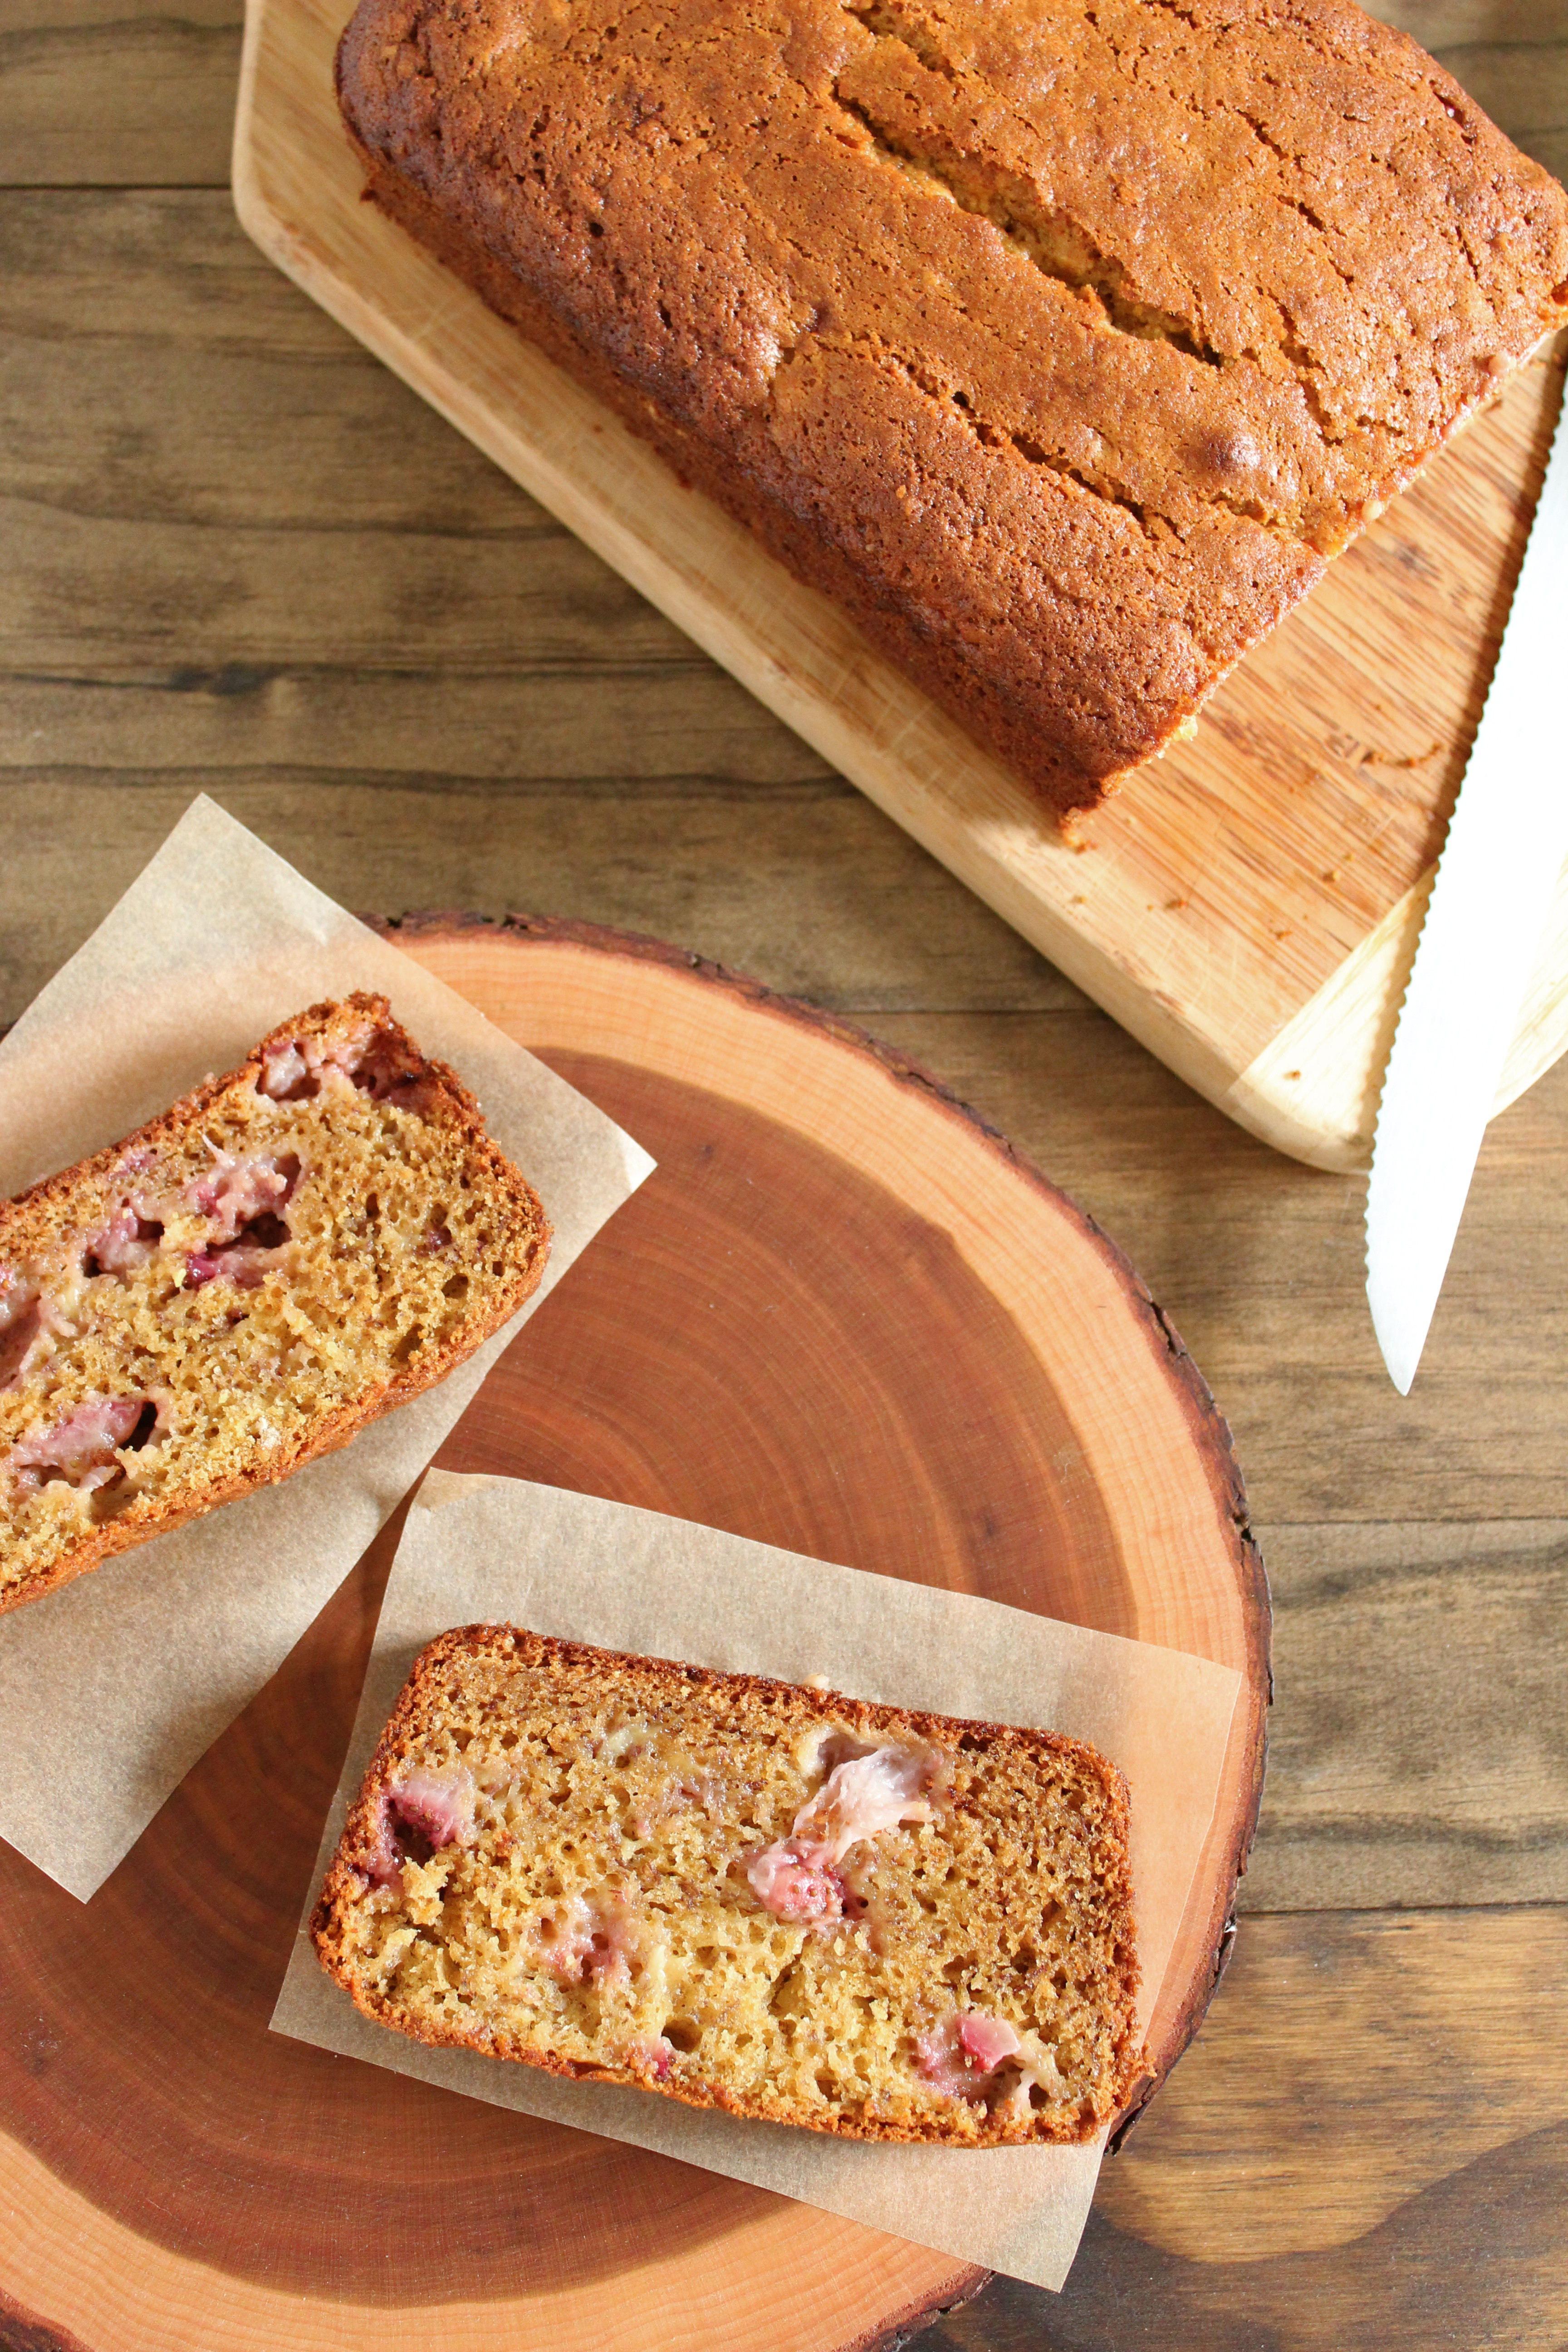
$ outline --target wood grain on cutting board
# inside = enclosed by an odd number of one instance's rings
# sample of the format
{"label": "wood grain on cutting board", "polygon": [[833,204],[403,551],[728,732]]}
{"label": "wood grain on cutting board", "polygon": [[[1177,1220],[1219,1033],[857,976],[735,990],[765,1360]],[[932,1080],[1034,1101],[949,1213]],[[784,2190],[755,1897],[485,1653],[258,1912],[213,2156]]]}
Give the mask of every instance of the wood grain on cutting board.
{"label": "wood grain on cutting board", "polygon": [[[1484,694],[1539,484],[1562,383],[1562,353],[1531,362],[1207,705],[1196,736],[1144,770],[1068,842],[1027,792],[868,646],[831,604],[788,577],[755,543],[370,205],[338,119],[330,70],[346,0],[251,0],[235,156],[236,201],[249,233],[301,285],[1172,1067],[1239,1121],[1281,1149],[1330,1168],[1365,1165],[1380,1076],[1424,909],[1424,897]],[[1499,1097],[1510,1101],[1568,1044],[1568,893],[1562,898]]]}

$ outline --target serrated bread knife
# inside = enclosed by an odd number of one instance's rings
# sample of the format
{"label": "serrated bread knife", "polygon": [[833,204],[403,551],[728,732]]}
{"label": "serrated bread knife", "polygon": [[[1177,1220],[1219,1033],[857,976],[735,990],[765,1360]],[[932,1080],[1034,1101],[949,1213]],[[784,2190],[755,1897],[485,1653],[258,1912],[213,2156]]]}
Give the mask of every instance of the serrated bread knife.
{"label": "serrated bread knife", "polygon": [[1561,416],[1495,669],[1435,879],[1382,1090],[1366,1207],[1367,1291],[1377,1340],[1395,1387],[1409,1394],[1568,846],[1568,431]]}

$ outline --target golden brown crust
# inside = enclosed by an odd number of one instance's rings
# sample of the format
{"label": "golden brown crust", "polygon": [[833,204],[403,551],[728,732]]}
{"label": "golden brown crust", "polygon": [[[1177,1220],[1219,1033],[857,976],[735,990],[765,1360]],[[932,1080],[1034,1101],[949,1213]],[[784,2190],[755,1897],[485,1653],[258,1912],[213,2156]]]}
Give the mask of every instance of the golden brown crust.
{"label": "golden brown crust", "polygon": [[205,1482],[184,1500],[175,1495],[131,1518],[117,1516],[82,1532],[64,1556],[20,1583],[0,1587],[0,1613],[39,1599],[104,1560],[296,1473],[310,1462],[346,1446],[367,1424],[437,1385],[507,1322],[537,1287],[548,1258],[551,1228],[535,1193],[487,1133],[477,1100],[447,1064],[424,1055],[394,1017],[385,996],[359,992],[340,1002],[321,1001],[269,1033],[235,1070],[209,1079],[123,1139],[0,1203],[0,1269],[44,1239],[70,1230],[80,1201],[141,1151],[157,1155],[210,1115],[231,1089],[261,1069],[270,1050],[307,1036],[328,1049],[371,1022],[419,1082],[421,1117],[459,1135],[478,1179],[511,1201],[533,1233],[531,1250],[477,1305],[447,1345],[422,1349],[408,1367],[319,1415],[308,1430],[282,1444],[266,1466]]}
{"label": "golden brown crust", "polygon": [[[749,1674],[732,1674],[542,1636],[513,1626],[477,1624],[449,1630],[420,1652],[374,1754],[312,1913],[309,1929],[321,1964],[368,2017],[428,2046],[467,2048],[573,2079],[609,2081],[657,2092],[692,2105],[868,2140],[984,2147],[1089,2139],[1124,2101],[1146,2061],[1133,2025],[1139,1978],[1129,1855],[1129,1799],[1125,1776],[1089,1745],[1053,1732],[884,1706]],[[749,1701],[848,1728],[860,1738],[875,1735],[952,1750],[976,1749],[1055,1759],[1099,1786],[1107,1802],[1100,1848],[1105,1904],[1120,1922],[1117,1955],[1121,2020],[1110,2092],[1102,2113],[1080,2115],[1068,2129],[1034,2116],[1025,2123],[990,2116],[979,2133],[958,2134],[933,2116],[868,2122],[855,2113],[805,2111],[795,2103],[765,2095],[736,2095],[719,2084],[672,2077],[657,2083],[629,2066],[574,2063],[500,2030],[433,2029],[366,1982],[350,1948],[350,1923],[375,1866],[384,1800],[400,1769],[410,1764],[459,1662],[489,1656],[592,1677],[659,1702],[678,1688],[735,1706]]]}
{"label": "golden brown crust", "polygon": [[375,200],[805,580],[844,604],[868,636],[1059,808],[1070,811],[1162,748],[1356,532],[1568,310],[1568,202],[1413,44],[1341,0],[1200,0],[1178,11],[1137,0],[1076,11],[1056,0],[807,0],[782,15],[751,1],[647,0],[363,0],[338,51],[339,98]]}

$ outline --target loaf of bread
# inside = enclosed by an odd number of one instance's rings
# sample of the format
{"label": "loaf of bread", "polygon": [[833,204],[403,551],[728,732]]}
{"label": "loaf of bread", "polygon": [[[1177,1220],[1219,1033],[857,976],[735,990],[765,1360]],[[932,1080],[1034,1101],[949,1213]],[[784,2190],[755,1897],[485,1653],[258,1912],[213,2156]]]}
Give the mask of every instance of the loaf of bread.
{"label": "loaf of bread", "polygon": [[1093,1749],[1063,1737],[871,1706],[816,1690],[563,1643],[502,1625],[448,1632],[417,1659],[351,1813],[311,1923],[319,1957],[366,2015],[428,2044],[461,2045],[567,2075],[638,2084],[691,2104],[861,2138],[935,2141],[963,2147],[1086,2139],[1126,2097],[1139,2062],[1125,1782]]}
{"label": "loaf of bread", "polygon": [[361,0],[338,51],[340,102],[376,202],[813,585],[1060,812],[1086,806],[1185,728],[1215,684],[1568,309],[1568,199],[1417,47],[1345,0]]}
{"label": "loaf of bread", "polygon": [[485,1133],[478,1105],[448,1067],[422,1055],[379,996],[318,1004],[264,1040],[239,1071],[208,1082],[128,1139],[0,1205],[0,1611],[31,1601],[114,1553],[290,1473],[439,1380],[511,1316],[541,1280],[550,1230],[534,1192]]}

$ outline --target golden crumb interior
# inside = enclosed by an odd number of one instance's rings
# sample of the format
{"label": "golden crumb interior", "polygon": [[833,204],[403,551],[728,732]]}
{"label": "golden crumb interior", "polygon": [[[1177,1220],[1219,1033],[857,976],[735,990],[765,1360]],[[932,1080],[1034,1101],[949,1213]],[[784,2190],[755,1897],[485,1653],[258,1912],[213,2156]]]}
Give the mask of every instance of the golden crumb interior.
{"label": "golden crumb interior", "polygon": [[78,1546],[112,1523],[119,1547],[138,1529],[287,1472],[466,1353],[536,1280],[545,1230],[531,1193],[479,1132],[466,1097],[426,1064],[375,1000],[356,1000],[269,1042],[247,1067],[109,1153],[0,1211],[0,1595],[47,1574]]}
{"label": "golden crumb interior", "polygon": [[904,1717],[789,1686],[626,1659],[495,1628],[447,1638],[416,1675],[348,1829],[315,1923],[322,1959],[370,2014],[430,2042],[462,2042],[562,2071],[615,2074],[694,2102],[862,2136],[936,2138],[969,2144],[1085,2137],[1110,2116],[1129,2085],[1135,1982],[1121,1783],[1090,1750],[1037,1735]]}

